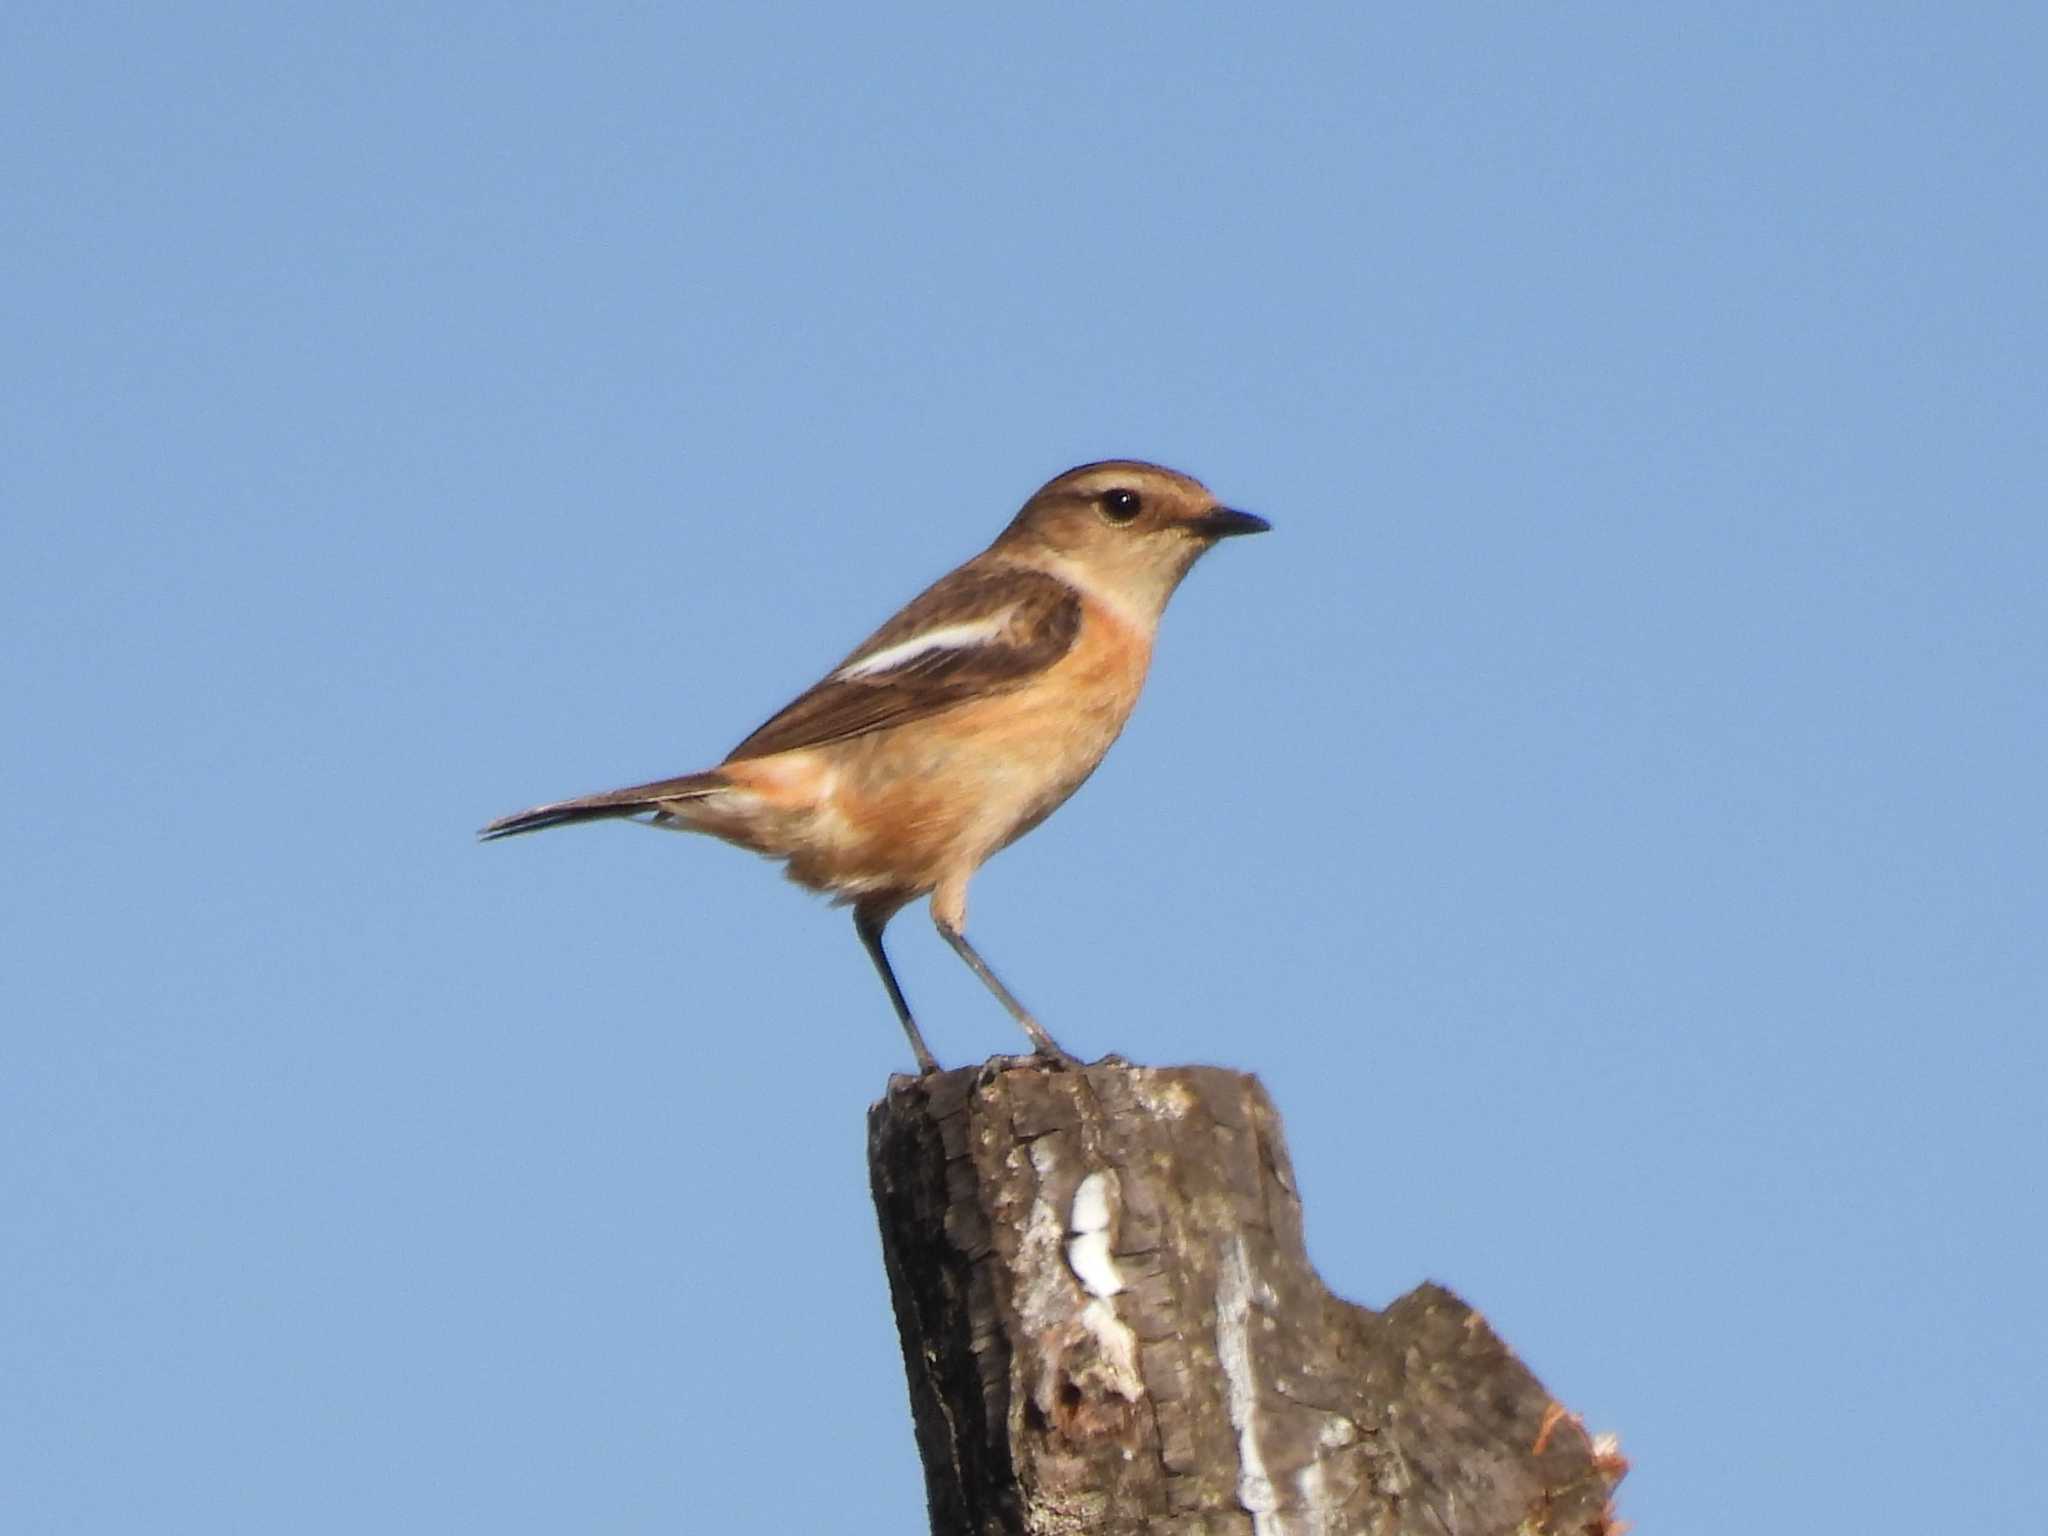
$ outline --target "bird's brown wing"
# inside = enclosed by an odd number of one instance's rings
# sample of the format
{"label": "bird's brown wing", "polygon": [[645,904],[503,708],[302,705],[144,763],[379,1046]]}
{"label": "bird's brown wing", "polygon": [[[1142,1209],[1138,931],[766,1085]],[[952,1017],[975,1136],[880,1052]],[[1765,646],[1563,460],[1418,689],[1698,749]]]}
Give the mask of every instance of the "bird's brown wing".
{"label": "bird's brown wing", "polygon": [[[939,580],[858,647],[829,676],[786,706],[733,749],[726,762],[823,745],[925,717],[966,701],[1015,688],[1055,664],[1073,644],[1083,618],[1080,594],[1054,576],[1025,568],[967,566]],[[927,636],[935,643],[921,650],[916,643]]]}

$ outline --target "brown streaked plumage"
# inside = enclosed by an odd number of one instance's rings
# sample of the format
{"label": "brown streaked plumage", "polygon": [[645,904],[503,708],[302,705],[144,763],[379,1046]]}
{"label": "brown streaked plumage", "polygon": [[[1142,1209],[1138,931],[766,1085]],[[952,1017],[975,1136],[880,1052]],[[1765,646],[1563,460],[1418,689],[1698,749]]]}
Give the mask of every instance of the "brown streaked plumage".
{"label": "brown streaked plumage", "polygon": [[[986,694],[1004,691],[1055,664],[1072,644],[1082,620],[1080,595],[1059,579],[1024,569],[977,569],[970,564],[943,577],[854,650],[833,673],[793,701],[739,744],[727,757],[728,762],[807,747],[816,747],[915,719]],[[929,650],[897,667],[840,680],[839,671],[927,632],[999,618],[1002,626],[989,643]]]}
{"label": "brown streaked plumage", "polygon": [[1264,520],[1219,506],[1198,481],[1139,461],[1105,461],[1072,469],[1041,488],[989,548],[928,588],[816,684],[752,733],[715,769],[541,806],[493,821],[479,835],[489,840],[570,822],[621,817],[710,834],[784,862],[790,878],[848,904],[923,1071],[937,1070],[881,946],[884,926],[905,904],[928,894],[938,930],[1019,1022],[1040,1052],[1064,1060],[1065,1053],[994,975],[964,936],[967,885],[977,867],[1057,809],[1096,767],[1129,718],[1147,674],[1156,625],[1171,594],[1198,557],[1222,537],[1265,530]]}

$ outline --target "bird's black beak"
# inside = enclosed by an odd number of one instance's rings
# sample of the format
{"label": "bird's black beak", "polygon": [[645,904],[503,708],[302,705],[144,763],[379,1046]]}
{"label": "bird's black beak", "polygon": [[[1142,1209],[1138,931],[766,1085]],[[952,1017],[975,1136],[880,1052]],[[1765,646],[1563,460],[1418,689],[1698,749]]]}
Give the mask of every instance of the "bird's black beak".
{"label": "bird's black beak", "polygon": [[1270,531],[1271,524],[1265,519],[1250,513],[1222,507],[1214,507],[1191,521],[1192,532],[1213,539]]}

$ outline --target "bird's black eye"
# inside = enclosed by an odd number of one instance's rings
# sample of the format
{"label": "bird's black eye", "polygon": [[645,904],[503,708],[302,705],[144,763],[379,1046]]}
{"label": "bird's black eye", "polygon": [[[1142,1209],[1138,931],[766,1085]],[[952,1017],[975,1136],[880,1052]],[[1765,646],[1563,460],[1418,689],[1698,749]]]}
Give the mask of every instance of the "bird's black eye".
{"label": "bird's black eye", "polygon": [[1101,499],[1102,514],[1107,520],[1115,524],[1129,524],[1142,512],[1142,501],[1138,493],[1126,488],[1117,488],[1106,492]]}

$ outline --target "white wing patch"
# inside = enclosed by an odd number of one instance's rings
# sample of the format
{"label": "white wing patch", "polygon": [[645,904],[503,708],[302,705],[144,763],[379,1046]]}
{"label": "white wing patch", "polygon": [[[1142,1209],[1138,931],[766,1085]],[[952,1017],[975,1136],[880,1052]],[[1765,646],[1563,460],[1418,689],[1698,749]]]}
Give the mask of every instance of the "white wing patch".
{"label": "white wing patch", "polygon": [[965,649],[990,643],[1004,631],[1012,614],[1007,609],[982,619],[938,626],[885,647],[844,665],[833,675],[841,681],[870,677],[897,669],[934,651]]}

